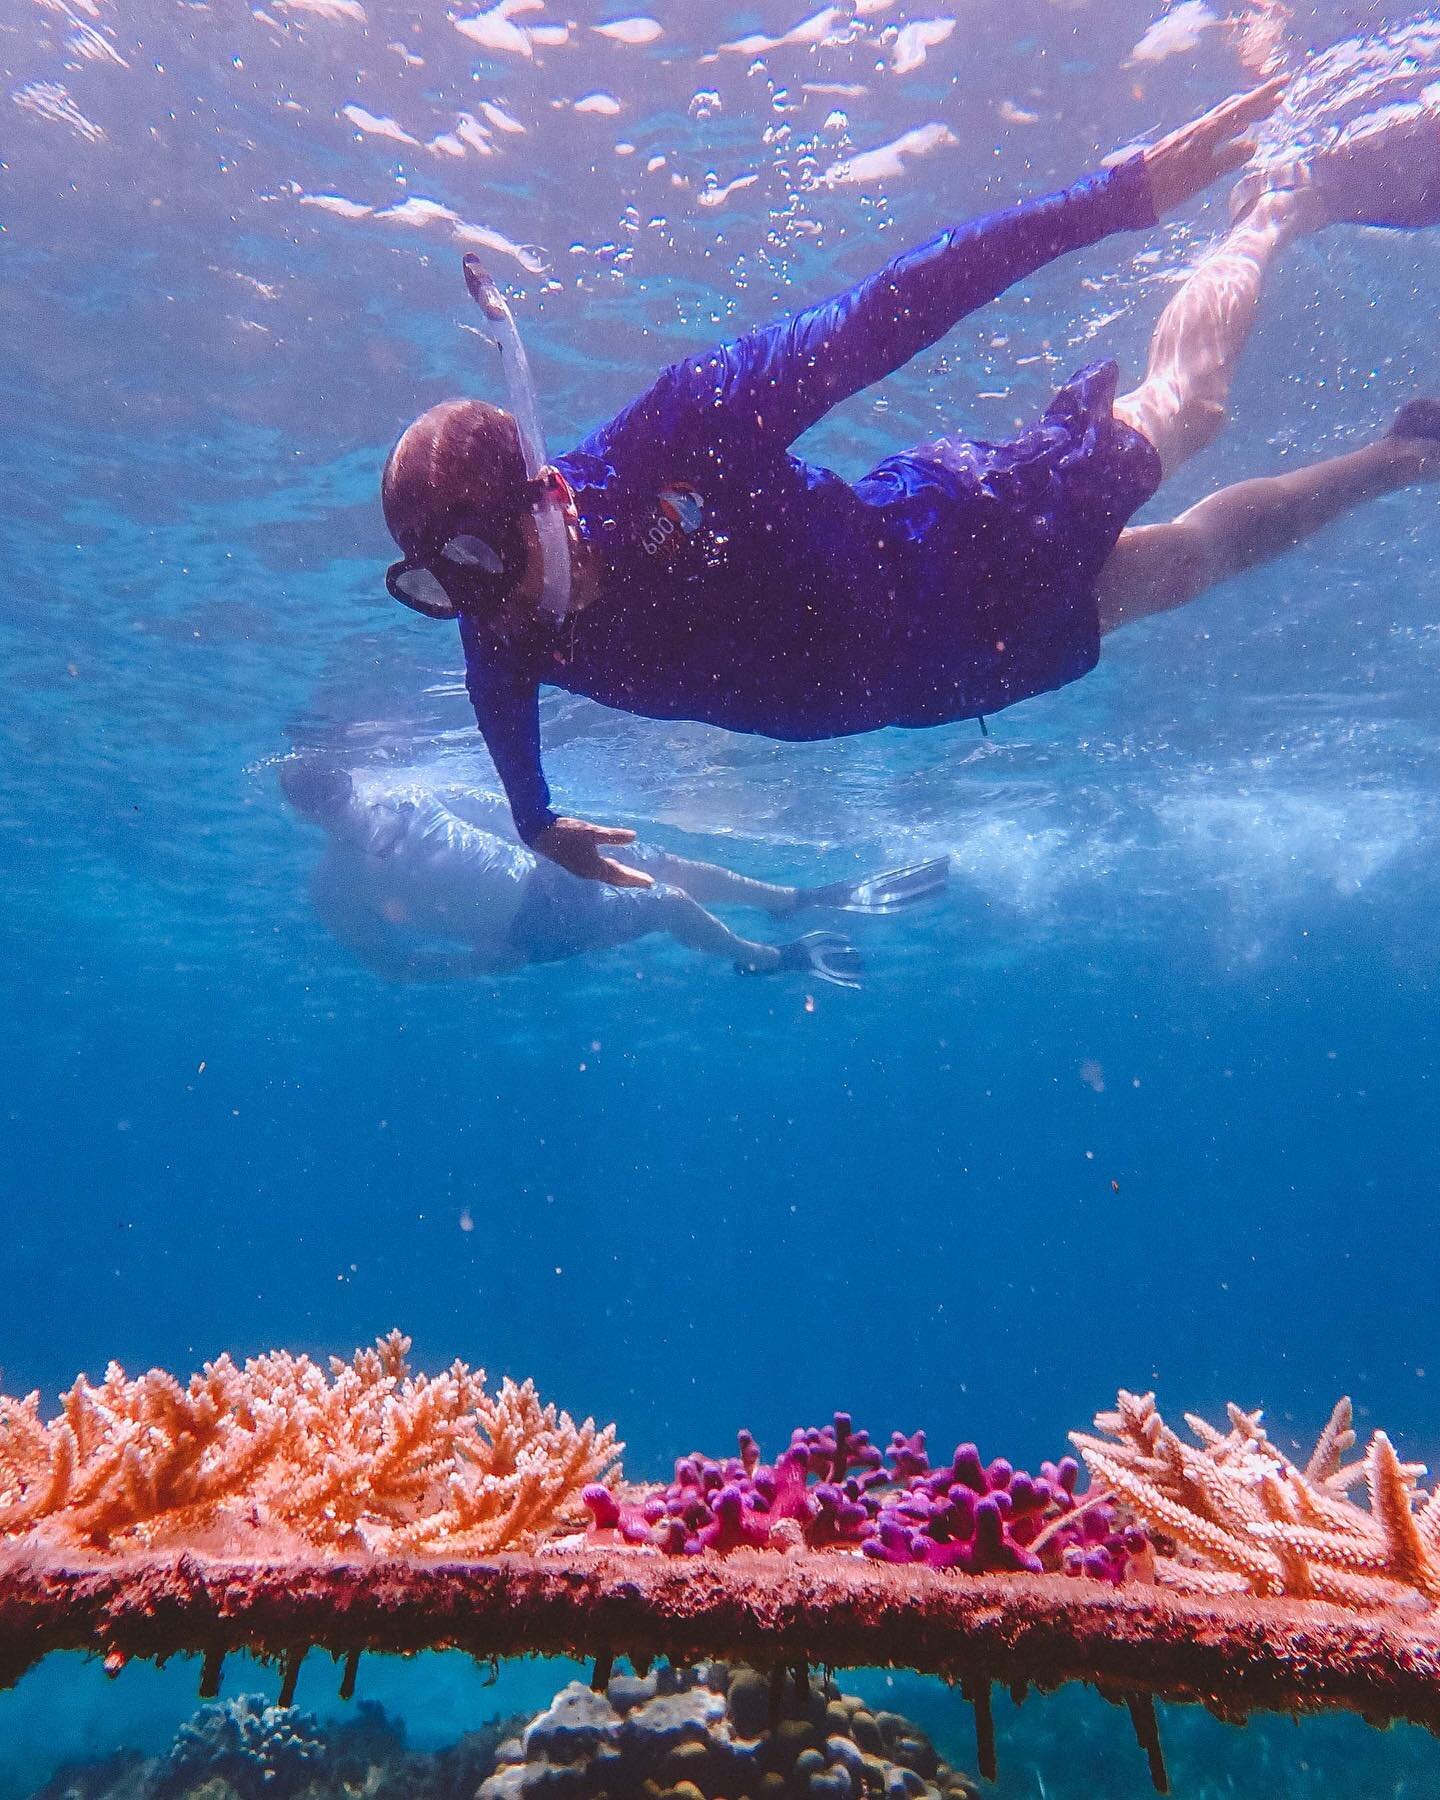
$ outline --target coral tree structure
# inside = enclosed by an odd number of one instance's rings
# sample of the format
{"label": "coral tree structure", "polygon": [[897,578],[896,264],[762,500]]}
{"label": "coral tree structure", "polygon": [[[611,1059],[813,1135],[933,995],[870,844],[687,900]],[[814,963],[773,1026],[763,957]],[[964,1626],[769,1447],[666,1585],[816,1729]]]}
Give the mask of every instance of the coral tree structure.
{"label": "coral tree structure", "polygon": [[1146,1553],[1144,1532],[1122,1526],[1104,1500],[1076,1504],[1078,1465],[1069,1456],[1032,1476],[1000,1458],[985,1464],[973,1442],[959,1445],[949,1463],[932,1468],[923,1431],[907,1436],[896,1431],[884,1453],[845,1413],[836,1413],[831,1426],[794,1430],[788,1450],[768,1466],[753,1435],[740,1432],[738,1456],[721,1461],[696,1454],[678,1460],[669,1486],[628,1498],[603,1485],[588,1487],[582,1496],[592,1516],[591,1540],[646,1544],[674,1555],[724,1554],[741,1547],[756,1549],[857,1549],[871,1560],[897,1565],[919,1564],[971,1574],[1062,1569],[1119,1584],[1129,1561]]}
{"label": "coral tree structure", "polygon": [[59,1415],[44,1421],[35,1392],[20,1401],[0,1395],[0,1538],[113,1552],[167,1547],[466,1555],[530,1546],[549,1531],[584,1520],[580,1492],[612,1470],[621,1449],[613,1431],[542,1405],[532,1384],[503,1381],[497,1394],[486,1391],[484,1373],[457,1362],[439,1376],[411,1373],[407,1361],[411,1341],[394,1330],[370,1349],[324,1368],[306,1356],[275,1351],[238,1365],[223,1355],[184,1384],[159,1369],[131,1379],[113,1362],[98,1386],[80,1376],[63,1397]]}
{"label": "coral tree structure", "polygon": [[[281,1661],[280,1707],[292,1702],[302,1658],[316,1645],[345,1658],[341,1695],[352,1694],[361,1653],[454,1646],[481,1658],[537,1653],[594,1657],[597,1690],[607,1686],[615,1660],[748,1660],[804,1690],[814,1666],[902,1665],[958,1683],[974,1703],[980,1773],[995,1767],[990,1691],[1087,1680],[1127,1706],[1158,1785],[1165,1780],[1152,1699],[1199,1700],[1224,1716],[1346,1707],[1376,1721],[1404,1717],[1440,1730],[1440,1499],[1418,1495],[1417,1474],[1377,1431],[1363,1461],[1345,1461],[1354,1433],[1342,1403],[1304,1470],[1279,1453],[1255,1416],[1232,1408],[1228,1434],[1191,1420],[1199,1444],[1182,1444],[1145,1397],[1126,1394],[1077,1444],[1093,1474],[1088,1493],[1068,1458],[1029,1475],[962,1444],[949,1461],[932,1466],[922,1435],[894,1434],[884,1451],[840,1413],[829,1427],[798,1432],[772,1465],[746,1433],[733,1459],[682,1458],[665,1489],[621,1488],[614,1433],[544,1407],[529,1384],[491,1390],[462,1363],[435,1377],[410,1372],[407,1339],[396,1334],[330,1369],[279,1351],[238,1366],[223,1357],[183,1384],[155,1370],[132,1381],[114,1366],[98,1386],[80,1379],[47,1421],[36,1398],[0,1401],[0,1686],[55,1648],[98,1650],[114,1672],[132,1658],[200,1652],[202,1698],[217,1695],[224,1656],[242,1648]],[[1364,1479],[1369,1509],[1346,1497]]]}
{"label": "coral tree structure", "polygon": [[[1429,1609],[1440,1602],[1440,1488],[1426,1496],[1416,1488],[1424,1466],[1402,1463],[1385,1432],[1375,1431],[1363,1460],[1344,1461],[1355,1442],[1351,1402],[1340,1400],[1303,1470],[1286,1458],[1265,1433],[1261,1413],[1228,1406],[1230,1429],[1224,1433],[1192,1414],[1185,1419],[1198,1444],[1186,1444],[1161,1418],[1152,1395],[1120,1391],[1115,1411],[1097,1415],[1095,1426],[1106,1437],[1072,1434],[1096,1481],[1126,1503],[1174,1552],[1155,1557],[1156,1580],[1191,1592],[1319,1599],[1360,1611],[1397,1607]],[[1368,1511],[1347,1498],[1348,1491],[1363,1483],[1369,1496]]]}

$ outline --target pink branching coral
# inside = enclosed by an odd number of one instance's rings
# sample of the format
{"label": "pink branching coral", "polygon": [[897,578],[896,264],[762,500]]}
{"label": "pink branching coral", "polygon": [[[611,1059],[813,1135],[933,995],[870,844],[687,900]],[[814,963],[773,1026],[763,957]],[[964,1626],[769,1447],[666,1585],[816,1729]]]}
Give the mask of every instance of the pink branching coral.
{"label": "pink branching coral", "polygon": [[842,1412],[830,1426],[794,1431],[789,1448],[769,1466],[751,1433],[739,1433],[739,1456],[719,1462],[697,1454],[678,1460],[669,1486],[625,1500],[603,1485],[587,1489],[583,1496],[592,1516],[591,1540],[645,1544],[677,1556],[739,1549],[850,1548],[875,1561],[958,1569],[971,1574],[1060,1570],[1118,1583],[1147,1546],[1142,1530],[1120,1524],[1106,1497],[1076,1502],[1078,1464],[1068,1457],[1032,1476],[999,1458],[986,1465],[974,1444],[961,1444],[948,1464],[931,1467],[924,1433],[895,1434],[884,1452]]}
{"label": "pink branching coral", "polygon": [[0,1396],[0,1541],[25,1535],[47,1545],[114,1551],[240,1543],[345,1552],[483,1554],[502,1548],[525,1548],[584,1517],[579,1494],[589,1484],[618,1477],[616,1433],[542,1405],[532,1384],[503,1381],[497,1394],[486,1391],[483,1374],[458,1361],[436,1377],[409,1370],[410,1340],[394,1330],[372,1348],[323,1368],[309,1358],[276,1350],[238,1365],[223,1355],[183,1384],[159,1369],[132,1379],[113,1363],[98,1386],[78,1377],[54,1418],[42,1420],[38,1393],[21,1400]]}

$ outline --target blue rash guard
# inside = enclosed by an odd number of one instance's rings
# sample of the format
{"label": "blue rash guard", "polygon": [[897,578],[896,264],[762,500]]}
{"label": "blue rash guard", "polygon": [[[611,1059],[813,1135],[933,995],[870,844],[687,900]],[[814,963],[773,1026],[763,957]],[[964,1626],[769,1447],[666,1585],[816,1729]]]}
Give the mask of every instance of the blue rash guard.
{"label": "blue rash guard", "polygon": [[519,641],[504,642],[476,615],[461,615],[468,691],[523,839],[530,841],[555,818],[540,761],[538,687],[544,682],[641,716],[698,720],[782,739],[818,739],[892,726],[928,726],[980,715],[1078,679],[1099,660],[1097,578],[1125,522],[1159,486],[1159,461],[1148,441],[1110,415],[1118,373],[1113,363],[1092,365],[1061,390],[1041,420],[1002,445],[948,437],[885,459],[854,485],[787,449],[832,407],[894,371],[1012,283],[1065,253],[1156,220],[1142,157],[934,237],[844,293],[664,370],[646,393],[559,460],[601,573],[599,599],[560,624],[537,620]]}

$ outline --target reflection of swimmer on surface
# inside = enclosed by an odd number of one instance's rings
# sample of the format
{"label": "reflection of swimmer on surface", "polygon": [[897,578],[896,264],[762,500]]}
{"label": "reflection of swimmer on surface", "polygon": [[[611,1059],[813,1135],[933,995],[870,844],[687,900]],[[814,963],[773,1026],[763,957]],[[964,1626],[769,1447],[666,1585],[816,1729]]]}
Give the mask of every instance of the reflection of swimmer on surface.
{"label": "reflection of swimmer on surface", "polygon": [[374,972],[394,981],[434,981],[488,974],[610,949],[662,932],[689,949],[729,959],[741,973],[763,974],[794,970],[843,986],[858,986],[862,963],[848,941],[835,931],[811,931],[782,946],[748,940],[731,931],[705,904],[753,907],[780,921],[817,908],[881,915],[908,909],[941,893],[948,879],[948,858],[855,880],[804,888],[770,884],[654,849],[636,847],[632,854],[654,881],[648,888],[621,890],[575,878],[508,836],[508,809],[499,799],[458,785],[431,788],[421,783],[365,797],[348,771],[320,758],[294,758],[280,765],[280,783],[294,809],[327,832],[326,848],[311,880],[315,911],[331,934]]}
{"label": "reflection of swimmer on surface", "polygon": [[835,297],[669,366],[624,410],[550,465],[526,453],[534,404],[511,413],[472,399],[432,407],[402,434],[385,467],[381,500],[403,558],[386,576],[392,595],[436,617],[459,618],[470,696],[524,841],[578,875],[631,886],[650,879],[608,853],[631,834],[556,814],[542,770],[537,691],[547,683],[644,716],[696,719],[783,739],[815,739],[982,716],[1086,675],[1111,629],[1172,608],[1280,554],[1357,504],[1440,473],[1432,406],[1406,407],[1380,442],[1312,468],[1220,491],[1168,524],[1127,526],[1168,475],[1215,437],[1268,267],[1285,243],[1328,224],[1386,219],[1412,226],[1440,219],[1440,117],[1422,107],[1394,140],[1383,130],[1317,150],[1307,186],[1261,185],[1228,241],[1189,279],[1161,318],[1144,384],[1121,396],[1113,361],[1081,370],[1013,441],[989,445],[955,434],[889,456],[854,484],[792,452],[795,441],[838,404],[895,371],[1005,289],[1060,256],[1120,232],[1146,228],[1248,157],[1242,133],[1276,105],[1283,82],[1226,104],[1102,174],[939,234]]}

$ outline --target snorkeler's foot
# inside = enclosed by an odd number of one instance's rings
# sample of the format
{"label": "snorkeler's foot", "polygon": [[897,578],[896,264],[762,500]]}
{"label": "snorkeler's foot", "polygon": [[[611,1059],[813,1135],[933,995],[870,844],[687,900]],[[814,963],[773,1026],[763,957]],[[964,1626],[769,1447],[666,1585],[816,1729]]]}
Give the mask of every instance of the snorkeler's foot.
{"label": "snorkeler's foot", "polygon": [[833,931],[813,931],[785,945],[750,945],[748,955],[734,963],[735,974],[752,976],[785,973],[805,973],[831,984],[854,989],[860,987],[864,966],[863,959],[847,938]]}
{"label": "snorkeler's foot", "polygon": [[1411,439],[1440,439],[1440,397],[1422,396],[1411,400],[1400,408],[1389,429],[1389,436]]}
{"label": "snorkeler's foot", "polygon": [[830,984],[851,988],[859,988],[864,966],[862,958],[846,938],[836,932],[814,931],[780,948],[779,970],[809,973]]}
{"label": "snorkeler's foot", "polygon": [[1382,441],[1391,452],[1402,459],[1404,481],[1409,482],[1431,482],[1440,480],[1440,397],[1420,396],[1408,402],[1400,408]]}

